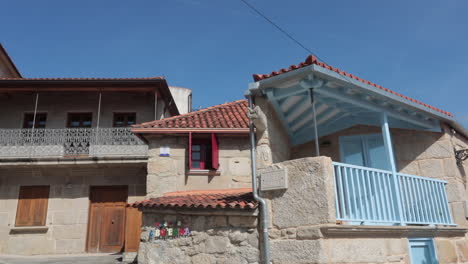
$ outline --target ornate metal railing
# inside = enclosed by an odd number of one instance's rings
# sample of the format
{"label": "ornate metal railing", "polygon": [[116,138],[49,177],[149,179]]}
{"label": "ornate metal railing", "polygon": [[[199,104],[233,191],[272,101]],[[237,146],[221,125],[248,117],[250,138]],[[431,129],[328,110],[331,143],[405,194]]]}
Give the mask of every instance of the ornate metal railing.
{"label": "ornate metal railing", "polygon": [[129,128],[65,128],[63,129],[0,129],[0,157],[5,158],[36,157],[55,157],[78,156],[123,156],[146,155],[148,149],[146,144],[132,133]]}

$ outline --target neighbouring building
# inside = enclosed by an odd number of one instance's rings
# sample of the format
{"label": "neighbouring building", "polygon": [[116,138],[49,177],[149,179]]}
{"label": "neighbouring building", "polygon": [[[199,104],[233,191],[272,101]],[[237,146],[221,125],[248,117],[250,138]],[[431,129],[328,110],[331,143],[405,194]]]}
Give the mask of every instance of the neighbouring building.
{"label": "neighbouring building", "polygon": [[180,114],[184,114],[192,111],[192,90],[188,88],[172,86],[169,86],[172,95]]}
{"label": "neighbouring building", "polygon": [[179,102],[175,103],[166,80],[162,77],[140,78],[24,78],[19,73],[4,49],[0,46],[0,153],[0,253],[25,255],[97,252],[120,252],[127,243],[125,224],[130,213],[126,214],[126,204],[146,198],[148,144],[130,132],[130,126],[179,114],[178,106],[187,110],[191,109],[186,104],[190,93],[186,92],[187,98],[179,97]]}
{"label": "neighbouring building", "polygon": [[20,73],[13,62],[8,54],[1,44],[0,45],[0,77],[5,77],[20,78],[22,77]]}
{"label": "neighbouring building", "polygon": [[[227,118],[193,115],[180,119],[176,117],[135,126],[134,131],[150,142],[150,154],[147,180],[148,198],[131,205],[143,212],[143,225],[138,259],[139,263],[265,263],[266,253],[263,235],[268,232],[268,257],[272,264],[296,263],[468,263],[467,218],[467,178],[468,134],[449,113],[400,94],[318,61],[314,56],[309,56],[303,63],[265,75],[254,75],[255,82],[250,85],[247,94],[255,107],[249,111],[255,126],[255,155],[258,190],[266,205],[262,208],[249,189],[241,189],[234,177],[227,177],[225,184],[220,184],[223,170],[229,168],[232,162],[214,163],[209,171],[195,172],[199,167],[198,143],[193,145],[194,135],[206,130],[205,143],[219,141],[219,150],[224,138],[209,125]],[[237,116],[219,107],[219,111],[228,115],[230,120]],[[179,231],[185,227],[192,231],[190,237]],[[240,163],[248,176],[249,158],[245,164]],[[221,170],[221,178],[206,176]],[[236,148],[231,158],[244,154]],[[173,132],[172,139],[158,140]],[[248,142],[245,138],[245,155],[248,156]],[[265,216],[268,226],[261,226]],[[260,209],[266,209],[267,215],[262,214]],[[223,124],[216,129],[227,129]],[[200,173],[203,178],[193,178]]]}

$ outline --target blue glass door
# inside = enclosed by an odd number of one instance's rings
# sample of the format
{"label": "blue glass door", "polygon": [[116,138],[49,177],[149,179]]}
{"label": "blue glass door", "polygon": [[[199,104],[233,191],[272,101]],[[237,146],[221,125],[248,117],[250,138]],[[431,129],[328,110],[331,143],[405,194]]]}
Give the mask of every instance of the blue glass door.
{"label": "blue glass door", "polygon": [[419,238],[415,239],[409,239],[410,252],[411,258],[411,264],[437,264],[438,262],[437,258],[436,257],[435,251],[432,239],[426,238]]}
{"label": "blue glass door", "polygon": [[367,135],[345,136],[340,137],[341,159],[343,163],[386,170],[391,170],[388,154],[384,144],[383,137],[381,134],[365,134]]}

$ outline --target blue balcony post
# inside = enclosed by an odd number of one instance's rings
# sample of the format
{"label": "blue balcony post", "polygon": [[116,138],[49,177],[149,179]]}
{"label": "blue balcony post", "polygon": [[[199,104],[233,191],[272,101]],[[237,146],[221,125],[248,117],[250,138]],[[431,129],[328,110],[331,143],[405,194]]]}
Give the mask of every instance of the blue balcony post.
{"label": "blue balcony post", "polygon": [[387,156],[388,156],[391,168],[394,187],[397,206],[399,219],[402,226],[406,225],[405,222],[402,207],[400,185],[398,179],[394,157],[394,155],[391,138],[388,121],[388,116],[386,112],[382,112],[381,125],[384,142],[385,148],[387,152]]}

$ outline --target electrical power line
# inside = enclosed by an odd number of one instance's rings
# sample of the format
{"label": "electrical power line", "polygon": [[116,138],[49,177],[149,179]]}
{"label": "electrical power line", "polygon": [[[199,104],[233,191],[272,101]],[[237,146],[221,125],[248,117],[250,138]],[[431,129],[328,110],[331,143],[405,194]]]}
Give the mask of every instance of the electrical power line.
{"label": "electrical power line", "polygon": [[324,61],[316,55],[313,51],[308,48],[298,40],[295,38],[284,29],[270,19],[251,4],[245,0],[239,0],[242,2],[248,7],[256,13],[263,18],[277,29],[294,42],[299,46],[309,53],[315,56],[316,56],[319,60]]}
{"label": "electrical power line", "polygon": [[[246,0],[239,0],[242,2],[248,7],[268,22],[299,46],[310,54],[314,55],[316,58],[326,64],[329,64],[327,62],[318,56],[318,55],[308,48],[298,40],[295,38],[284,29],[274,22]],[[340,74],[339,76],[345,81],[349,83],[352,83],[350,79],[346,76]]]}

